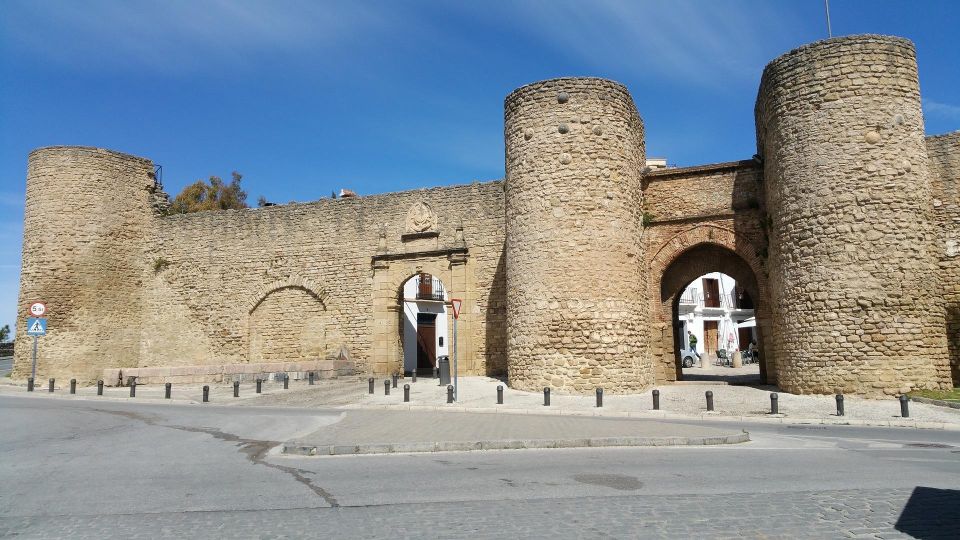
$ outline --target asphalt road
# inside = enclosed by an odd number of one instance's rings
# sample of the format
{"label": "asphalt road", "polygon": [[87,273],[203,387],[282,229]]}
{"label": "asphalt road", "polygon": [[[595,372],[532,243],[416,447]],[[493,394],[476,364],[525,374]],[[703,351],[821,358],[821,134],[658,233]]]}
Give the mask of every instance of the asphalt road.
{"label": "asphalt road", "polygon": [[539,450],[307,458],[280,456],[272,449],[277,442],[336,423],[341,413],[335,410],[254,408],[0,397],[0,535],[22,538],[79,537],[102,538],[141,537],[276,538],[330,536],[343,538],[676,537],[758,537],[769,538],[880,537],[955,538],[960,524],[960,432],[905,429],[744,424],[754,441],[741,445],[712,447]]}

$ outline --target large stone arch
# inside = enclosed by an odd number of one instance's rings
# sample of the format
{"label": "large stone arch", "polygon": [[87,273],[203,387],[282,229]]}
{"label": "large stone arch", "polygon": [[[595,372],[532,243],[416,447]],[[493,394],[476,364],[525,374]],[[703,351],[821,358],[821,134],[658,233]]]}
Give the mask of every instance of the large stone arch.
{"label": "large stone arch", "polygon": [[245,313],[250,314],[265,300],[268,295],[280,289],[293,287],[302,289],[314,297],[326,307],[328,295],[324,289],[316,285],[309,279],[298,276],[288,276],[262,285],[255,290],[248,300]]}
{"label": "large stone arch", "polygon": [[247,319],[248,359],[253,362],[316,360],[325,357],[339,347],[343,340],[336,321],[328,310],[326,291],[304,278],[291,276],[261,286],[253,293],[246,307]]}
{"label": "large stone arch", "polygon": [[[679,295],[691,281],[706,273],[717,271],[730,275],[745,289],[755,304],[761,351],[768,352],[772,350],[768,345],[770,333],[770,305],[767,279],[758,248],[753,241],[729,228],[715,224],[698,224],[674,234],[654,250],[648,266],[650,281],[649,293],[652,322],[652,352],[658,380],[676,380],[679,376],[679,368],[676,359],[676,312]],[[767,353],[761,364],[761,379],[773,383],[776,378],[775,360]]]}

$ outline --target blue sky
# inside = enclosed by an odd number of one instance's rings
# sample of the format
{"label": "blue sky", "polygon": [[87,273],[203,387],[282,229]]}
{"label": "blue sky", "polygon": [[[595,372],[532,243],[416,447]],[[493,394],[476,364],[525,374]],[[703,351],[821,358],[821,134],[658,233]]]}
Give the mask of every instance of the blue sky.
{"label": "blue sky", "polygon": [[[748,158],[754,153],[753,105],[761,70],[768,61],[796,46],[826,37],[822,0],[742,1],[398,1],[84,1],[4,0],[0,28],[0,325],[15,323],[27,153],[36,147],[62,144],[100,146],[147,157],[163,166],[165,187],[173,194],[195,179],[241,171],[252,203],[260,194],[275,202],[315,200],[343,187],[365,194],[499,178],[503,175],[502,100],[513,88],[548,77],[586,75],[612,78],[629,86],[646,125],[647,152],[681,166]],[[960,72],[956,64],[960,1],[832,1],[833,34],[877,33],[903,35],[917,44],[928,134],[960,129]]]}

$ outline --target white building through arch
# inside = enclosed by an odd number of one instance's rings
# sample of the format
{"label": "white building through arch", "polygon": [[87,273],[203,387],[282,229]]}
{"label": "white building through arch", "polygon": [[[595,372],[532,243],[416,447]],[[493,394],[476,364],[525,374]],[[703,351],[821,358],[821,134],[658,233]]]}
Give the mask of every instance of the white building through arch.
{"label": "white building through arch", "polygon": [[438,277],[425,273],[420,273],[404,282],[402,295],[403,311],[403,364],[405,372],[412,373],[415,369],[418,373],[429,374],[435,368],[439,357],[449,355],[449,325],[446,287]]}
{"label": "white building through arch", "polygon": [[680,326],[681,346],[680,360],[685,362],[684,367],[690,367],[685,361],[690,355],[685,353],[691,350],[691,335],[696,337],[696,351],[702,360],[710,361],[729,356],[735,351],[748,351],[750,343],[757,344],[756,324],[753,299],[739,286],[733,278],[720,272],[712,272],[699,277],[687,285],[679,299],[677,312]]}

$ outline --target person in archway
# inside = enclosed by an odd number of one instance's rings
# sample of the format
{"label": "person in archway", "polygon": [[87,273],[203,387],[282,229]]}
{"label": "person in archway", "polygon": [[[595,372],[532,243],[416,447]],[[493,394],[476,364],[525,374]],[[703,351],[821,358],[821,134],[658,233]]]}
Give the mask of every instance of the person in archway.
{"label": "person in archway", "polygon": [[693,331],[688,331],[688,339],[689,347],[693,353],[697,356],[698,360],[700,360],[700,356],[697,348],[698,338],[691,332]]}

